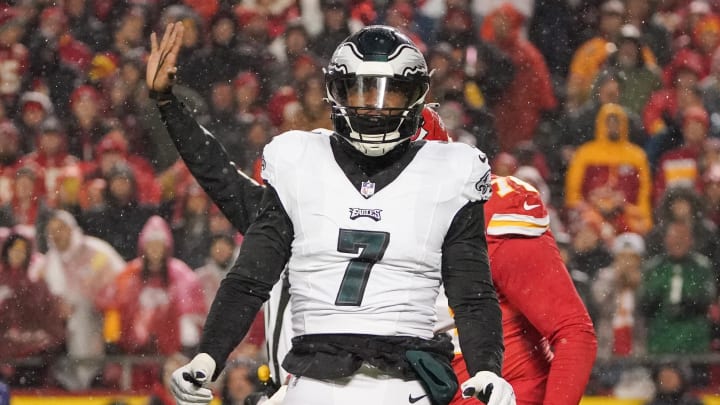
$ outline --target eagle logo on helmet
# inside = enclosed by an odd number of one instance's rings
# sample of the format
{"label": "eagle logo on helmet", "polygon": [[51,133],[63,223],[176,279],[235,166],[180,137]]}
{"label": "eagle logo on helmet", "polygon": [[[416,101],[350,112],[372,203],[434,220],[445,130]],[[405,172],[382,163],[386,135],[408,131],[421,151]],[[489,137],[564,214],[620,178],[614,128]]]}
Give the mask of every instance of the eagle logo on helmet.
{"label": "eagle logo on helmet", "polygon": [[428,74],[424,57],[415,46],[407,44],[401,44],[390,55],[384,56],[376,54],[364,55],[355,42],[344,42],[335,51],[328,67],[328,71],[339,73],[343,75],[353,74],[380,75],[385,76],[394,75],[411,78],[415,76],[421,78]]}

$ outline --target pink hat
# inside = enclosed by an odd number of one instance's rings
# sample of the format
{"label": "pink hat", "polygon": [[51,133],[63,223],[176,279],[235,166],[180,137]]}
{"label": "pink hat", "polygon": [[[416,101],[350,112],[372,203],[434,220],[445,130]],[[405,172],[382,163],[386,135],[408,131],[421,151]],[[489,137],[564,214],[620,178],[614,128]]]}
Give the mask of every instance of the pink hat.
{"label": "pink hat", "polygon": [[97,89],[92,86],[88,85],[81,85],[72,92],[70,99],[70,104],[72,105],[82,100],[89,100],[95,103],[101,102],[101,97],[100,93]]}

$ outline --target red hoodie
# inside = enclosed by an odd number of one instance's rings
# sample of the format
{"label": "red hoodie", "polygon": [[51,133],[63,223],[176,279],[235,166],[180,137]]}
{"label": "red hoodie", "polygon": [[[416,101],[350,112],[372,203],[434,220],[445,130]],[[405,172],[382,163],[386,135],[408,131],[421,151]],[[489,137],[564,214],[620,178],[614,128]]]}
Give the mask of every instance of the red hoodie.
{"label": "red hoodie", "polygon": [[[520,142],[532,140],[540,122],[542,112],[553,110],[557,105],[552,86],[549,71],[541,54],[536,47],[520,36],[520,30],[524,21],[524,16],[510,4],[504,4],[491,13],[485,18],[481,31],[482,38],[487,41],[496,45],[511,58],[515,69],[515,77],[492,110],[496,118],[495,124],[498,132],[498,139],[502,151],[511,152]],[[495,29],[494,25],[499,19],[510,25],[508,34],[501,37]]]}

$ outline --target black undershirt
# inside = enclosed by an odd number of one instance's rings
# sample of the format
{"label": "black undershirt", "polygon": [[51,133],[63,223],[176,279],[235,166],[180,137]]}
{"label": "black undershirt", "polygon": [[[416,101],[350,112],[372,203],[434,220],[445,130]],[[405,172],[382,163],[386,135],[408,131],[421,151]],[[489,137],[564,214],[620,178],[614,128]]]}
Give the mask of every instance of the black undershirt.
{"label": "black undershirt", "polygon": [[376,157],[367,156],[356,149],[347,141],[337,134],[333,134],[330,138],[331,147],[335,160],[340,168],[356,189],[360,192],[363,181],[370,181],[376,184],[374,189],[376,193],[396,179],[413,159],[425,143],[424,141],[412,142],[407,141],[400,144],[384,155]]}

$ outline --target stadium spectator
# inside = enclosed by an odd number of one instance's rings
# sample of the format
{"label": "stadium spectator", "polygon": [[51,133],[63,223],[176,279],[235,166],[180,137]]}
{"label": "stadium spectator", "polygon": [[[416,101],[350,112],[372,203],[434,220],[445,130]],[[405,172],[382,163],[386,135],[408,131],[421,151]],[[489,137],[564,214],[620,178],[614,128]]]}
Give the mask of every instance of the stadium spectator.
{"label": "stadium spectator", "polygon": [[645,129],[652,138],[668,128],[667,118],[676,119],[685,108],[692,106],[700,106],[702,102],[697,85],[705,76],[702,59],[695,51],[684,49],[676,54],[663,72],[664,87],[652,93],[643,110],[643,121]]}
{"label": "stadium spectator", "polygon": [[160,354],[169,355],[187,349],[192,349],[199,341],[203,315],[206,311],[202,289],[197,277],[187,265],[173,256],[173,238],[168,224],[160,216],[153,216],[145,223],[138,240],[138,254],[106,289],[97,302],[106,310],[114,309],[119,311],[121,323],[120,335],[118,345],[125,353],[146,354]]}
{"label": "stadium spectator", "polygon": [[138,187],[133,170],[129,166],[120,164],[113,167],[104,178],[106,184],[103,204],[85,212],[83,220],[83,225],[88,234],[98,237],[108,242],[127,261],[137,256],[137,244],[138,236],[144,225],[150,217],[158,212],[158,206],[140,203],[138,199]]}
{"label": "stadium spectator", "polygon": [[222,405],[241,405],[246,403],[245,400],[248,396],[259,388],[259,383],[256,376],[257,364],[249,358],[239,357],[229,361],[225,373],[225,377],[220,396]]}
{"label": "stadium spectator", "polygon": [[[209,84],[221,82],[229,83],[235,78],[239,71],[239,67],[243,65],[242,56],[238,50],[237,23],[235,17],[229,12],[222,11],[215,14],[210,21],[207,29],[209,37],[208,43],[200,53],[200,57],[204,62],[202,73],[202,81]],[[198,81],[188,82],[195,88]]]}
{"label": "stadium spectator", "polygon": [[94,158],[94,147],[108,131],[108,126],[104,121],[102,115],[104,107],[104,101],[101,94],[96,88],[89,85],[83,85],[76,88],[72,93],[70,100],[71,115],[67,127],[67,132],[69,139],[68,152],[84,161],[92,161]]}
{"label": "stadium spectator", "polygon": [[261,103],[260,95],[261,89],[259,77],[255,72],[249,71],[240,71],[233,82],[234,88],[235,116],[240,123],[246,123],[252,121],[257,116],[264,113]]}
{"label": "stadium spectator", "polygon": [[41,125],[39,133],[36,136],[36,142],[37,146],[35,151],[23,157],[21,164],[31,164],[40,168],[43,174],[44,185],[44,190],[42,194],[47,197],[47,203],[51,206],[55,206],[58,194],[58,187],[57,180],[61,172],[70,167],[78,165],[78,159],[67,152],[67,138],[64,129],[59,121],[55,118],[49,118]]}
{"label": "stadium spectator", "polygon": [[692,106],[685,109],[682,113],[681,133],[672,135],[681,139],[682,144],[663,153],[660,157],[655,174],[653,195],[656,205],[669,187],[690,187],[699,192],[702,190],[702,181],[701,174],[705,164],[702,160],[703,150],[705,146],[709,128],[709,118],[706,110],[700,106]]}
{"label": "stadium spectator", "polygon": [[152,164],[143,157],[129,152],[128,141],[124,132],[119,129],[114,129],[105,134],[94,148],[94,160],[83,164],[86,181],[91,181],[97,178],[106,178],[114,167],[124,165],[128,166],[132,171],[137,183],[138,201],[142,203],[155,204],[160,203],[161,192],[160,187],[155,178]]}
{"label": "stadium spectator", "polygon": [[11,199],[12,195],[11,185],[15,172],[16,166],[23,154],[20,148],[20,134],[16,126],[10,121],[0,122],[0,202],[6,202]]}
{"label": "stadium spectator", "polygon": [[312,52],[320,58],[322,64],[326,64],[329,60],[337,45],[351,34],[348,19],[349,9],[349,0],[320,0],[320,7],[322,11],[322,26],[320,31],[312,39],[310,43],[310,48]]}
{"label": "stadium spectator", "polygon": [[595,139],[582,145],[573,156],[567,172],[565,201],[568,208],[573,209],[584,203],[600,213],[606,221],[610,223],[618,234],[627,231],[645,234],[650,230],[652,224],[651,201],[651,175],[646,155],[642,149],[629,141],[629,127],[627,115],[622,107],[616,104],[609,103],[602,106],[598,112],[596,120]]}
{"label": "stadium spectator", "polygon": [[690,372],[686,367],[669,363],[665,363],[656,367],[656,369],[653,374],[656,390],[654,397],[649,401],[644,405],[703,405],[702,401],[689,391],[689,386],[691,378]]}
{"label": "stadium spectator", "polygon": [[0,205],[0,226],[26,225],[34,227],[36,222],[47,216],[49,208],[45,198],[44,189],[44,180],[42,168],[30,162],[26,164],[19,165],[15,170],[11,185],[12,197],[8,202]]}
{"label": "stadium spectator", "polygon": [[[593,320],[597,318],[597,310],[591,295],[592,282],[597,276],[599,270],[610,265],[613,259],[611,252],[607,249],[604,235],[602,219],[592,210],[574,211],[568,220],[569,228],[569,238],[567,242],[567,255],[565,262],[580,296],[587,308],[590,315]],[[562,246],[565,243],[558,243]]]}
{"label": "stadium spectator", "polygon": [[4,68],[0,74],[2,85],[0,88],[0,104],[14,112],[22,90],[22,86],[29,66],[29,56],[27,46],[21,41],[25,28],[26,22],[21,16],[18,9],[14,7],[4,6],[0,11],[0,63]]}
{"label": "stadium spectator", "polygon": [[206,307],[209,308],[222,281],[233,265],[234,259],[239,251],[232,235],[225,233],[212,235],[212,237],[208,251],[205,256],[205,264],[201,267],[194,269],[202,285],[206,303]]}
{"label": "stadium spectator", "polygon": [[241,129],[244,129],[237,119],[236,114],[235,98],[233,84],[229,81],[221,81],[212,84],[209,93],[210,121],[207,128],[223,139],[238,137]]}
{"label": "stadium spectator", "polygon": [[628,117],[630,140],[640,146],[644,146],[647,136],[643,128],[640,116],[621,103],[625,86],[623,85],[624,79],[621,73],[613,68],[601,72],[597,75],[591,91],[590,99],[581,106],[563,116],[561,127],[562,137],[560,141],[563,147],[573,150],[577,147],[593,139],[595,135],[597,114],[602,106],[608,103],[621,104]]}
{"label": "stadium spectator", "polygon": [[75,39],[68,32],[67,17],[60,6],[51,5],[40,10],[35,29],[27,31],[29,38],[26,42],[28,46],[29,64],[28,74],[34,79],[39,78],[52,85],[52,89],[48,95],[57,108],[57,115],[64,119],[67,115],[68,101],[75,85],[80,79],[92,56],[90,49],[83,43]]}
{"label": "stadium spectator", "polygon": [[656,57],[659,65],[664,67],[670,60],[672,55],[671,36],[666,28],[655,17],[658,5],[645,0],[626,0],[625,4],[626,8],[625,20],[639,30],[642,42],[648,46]]}
{"label": "stadium spectator", "polygon": [[19,103],[19,113],[15,123],[21,135],[24,135],[20,138],[21,144],[21,149],[23,153],[28,153],[34,150],[35,146],[33,142],[37,133],[38,133],[43,122],[47,119],[54,115],[55,109],[49,98],[46,94],[36,91],[22,93]]}
{"label": "stadium spectator", "polygon": [[642,261],[645,255],[645,244],[642,236],[632,233],[624,233],[616,237],[612,245],[613,262],[610,266],[600,269],[591,282],[592,298],[598,311],[595,321],[595,328],[598,339],[598,357],[602,358],[638,356],[645,353],[645,325],[637,305],[637,293],[642,277],[641,269]]}
{"label": "stadium spectator", "polygon": [[710,335],[710,322],[707,317],[709,306],[716,297],[716,284],[710,261],[707,257],[695,252],[692,227],[685,222],[675,221],[666,226],[664,238],[665,251],[651,258],[644,266],[638,304],[648,323],[647,338],[648,353],[653,354],[703,353],[709,351]]}
{"label": "stadium spectator", "polygon": [[521,142],[533,139],[543,114],[557,108],[557,103],[547,67],[543,58],[535,46],[522,37],[520,32],[524,23],[524,18],[520,12],[510,4],[504,4],[489,14],[483,22],[481,33],[484,40],[494,44],[509,56],[513,64],[515,73],[514,78],[499,97],[497,104],[491,107],[495,120],[500,150],[510,151]]}
{"label": "stadium spectator", "polygon": [[710,117],[710,127],[709,134],[714,137],[720,136],[720,107],[720,48],[713,54],[709,75],[702,80],[699,85],[703,101],[703,105],[706,109]]}
{"label": "stadium spectator", "polygon": [[595,32],[593,37],[580,45],[573,55],[570,64],[566,84],[567,102],[571,107],[583,104],[589,97],[592,84],[601,67],[605,62],[612,47],[608,46],[616,40],[622,26],[625,12],[624,2],[617,0],[607,0],[602,3]]}
{"label": "stadium spectator", "polygon": [[646,49],[640,32],[634,25],[626,24],[621,27],[616,43],[617,50],[610,53],[605,64],[606,67],[616,69],[623,79],[620,84],[622,89],[619,103],[626,107],[635,114],[641,114],[646,103],[652,93],[662,87],[661,74],[660,69],[653,60],[646,60],[643,53]]}
{"label": "stadium spectator", "polygon": [[99,51],[107,49],[109,45],[109,32],[108,27],[93,14],[92,9],[88,3],[93,4],[85,0],[69,0],[62,3],[62,8],[67,18],[68,28],[73,37],[87,45],[94,51]]}
{"label": "stadium spectator", "polygon": [[328,106],[325,100],[325,88],[322,76],[315,74],[299,84],[298,91],[298,101],[293,103],[294,107],[292,113],[288,116],[286,116],[280,131],[284,132],[291,129],[297,129],[311,131],[318,128],[326,128],[332,125],[327,109]]}
{"label": "stadium spectator", "polygon": [[34,355],[42,359],[40,367],[32,366],[11,367],[12,374],[3,376],[9,380],[11,385],[41,386],[49,384],[48,373],[49,361],[62,350],[65,340],[64,319],[58,298],[52,294],[43,280],[31,280],[29,272],[30,267],[37,263],[39,256],[33,253],[33,243],[31,239],[14,230],[4,239],[0,251],[0,329],[3,343],[0,347],[0,362],[17,360]]}
{"label": "stadium spectator", "polygon": [[413,7],[410,3],[403,0],[394,0],[389,2],[389,6],[385,10],[384,20],[383,24],[394,27],[407,36],[416,44],[418,48],[423,54],[427,54],[427,46],[417,31],[413,23],[415,11]]}
{"label": "stadium spectator", "polygon": [[[48,252],[31,274],[34,280],[44,280],[50,290],[62,300],[62,307],[67,316],[66,333],[66,341],[68,358],[56,365],[54,375],[62,386],[71,390],[89,389],[101,369],[102,357],[105,352],[105,342],[103,336],[103,315],[95,302],[102,290],[108,286],[125,265],[124,261],[109,244],[94,237],[85,235],[71,214],[64,211],[55,211],[47,224]],[[89,361],[77,362],[76,358],[84,358]]]}
{"label": "stadium spectator", "polygon": [[211,204],[210,200],[202,188],[192,179],[190,182],[184,185],[174,205],[174,212],[171,225],[175,247],[174,251],[176,257],[194,269],[204,264],[206,256],[210,246],[211,237],[208,214]]}
{"label": "stadium spectator", "polygon": [[704,212],[708,219],[714,223],[716,227],[720,226],[720,163],[713,163],[707,168],[703,174],[703,187],[702,200],[704,203]]}

